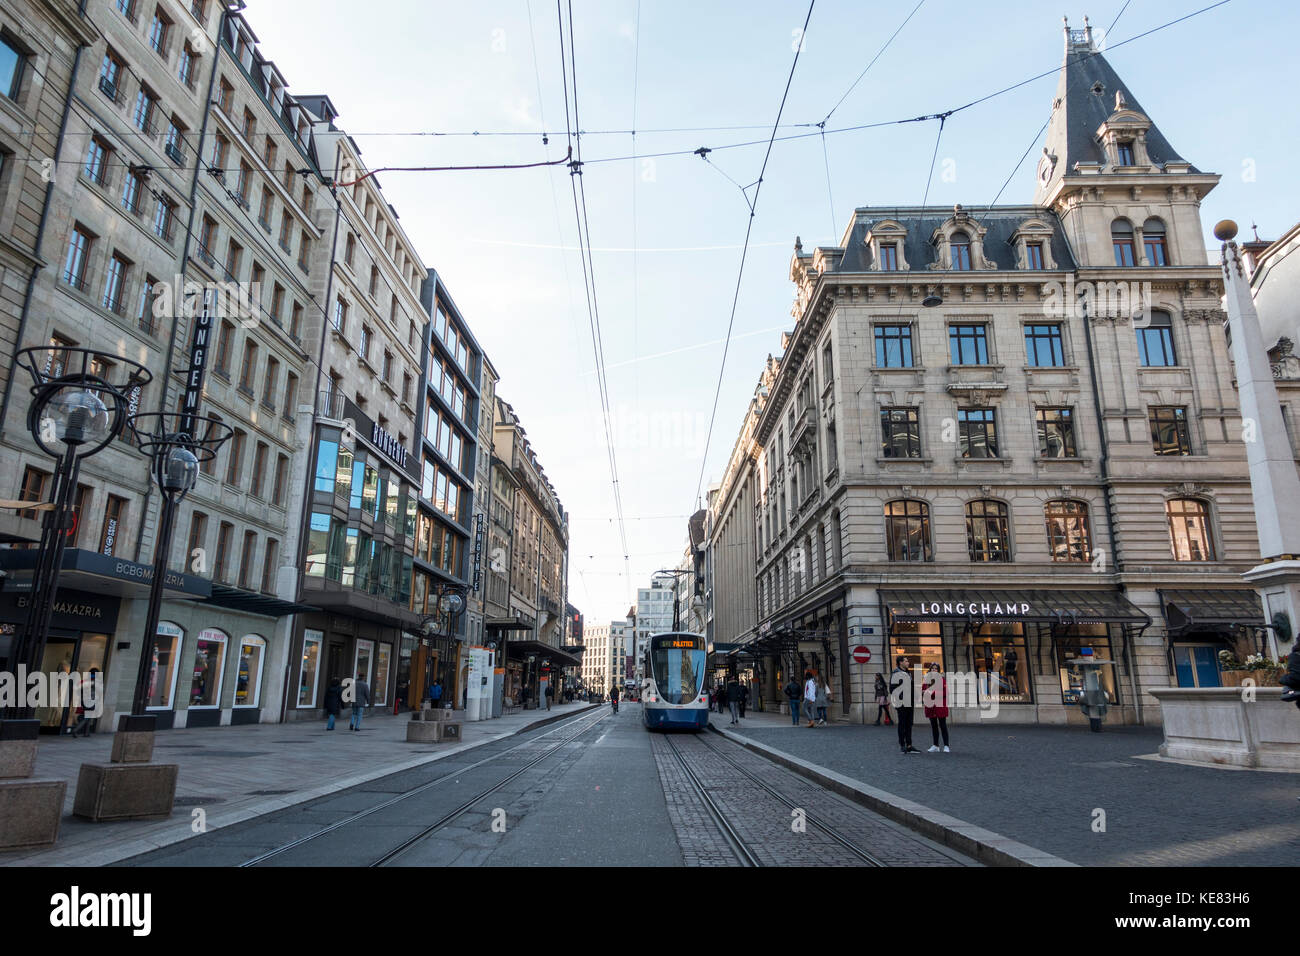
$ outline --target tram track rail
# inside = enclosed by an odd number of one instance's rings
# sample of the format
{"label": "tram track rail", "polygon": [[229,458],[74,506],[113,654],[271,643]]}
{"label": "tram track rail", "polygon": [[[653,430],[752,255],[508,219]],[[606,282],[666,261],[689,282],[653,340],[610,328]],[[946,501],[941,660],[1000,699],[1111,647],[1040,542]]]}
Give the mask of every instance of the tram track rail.
{"label": "tram track rail", "polygon": [[672,753],[694,793],[711,817],[741,865],[747,867],[757,867],[765,865],[761,858],[733,825],[689,763],[671,735],[666,735],[664,739],[668,750]]}
{"label": "tram track rail", "polygon": [[[835,826],[821,819],[815,812],[803,807],[748,769],[742,766],[728,755],[710,743],[702,735],[697,737],[702,747],[769,795],[792,810],[798,810],[803,813],[805,821],[822,832],[834,842],[870,866],[884,868],[887,864],[856,842],[842,835]],[[772,764],[779,769],[779,765]]]}
{"label": "tram track rail", "polygon": [[540,734],[518,744],[442,775],[372,806],[355,812],[340,820],[239,863],[238,867],[254,867],[264,863],[427,792],[450,780],[459,780],[469,773],[533,746],[539,741],[567,730],[574,731],[552,742],[540,753],[504,777],[457,806],[366,865],[373,867],[386,865],[429,836],[453,822],[488,797],[601,724],[611,714],[601,709],[579,714]]}

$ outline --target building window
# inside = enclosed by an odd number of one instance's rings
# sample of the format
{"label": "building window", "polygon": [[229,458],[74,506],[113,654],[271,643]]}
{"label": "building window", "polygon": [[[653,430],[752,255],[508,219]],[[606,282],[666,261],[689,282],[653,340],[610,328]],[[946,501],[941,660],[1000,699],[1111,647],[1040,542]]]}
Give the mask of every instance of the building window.
{"label": "building window", "polygon": [[294,372],[288,372],[286,379],[284,406],[282,415],[287,421],[295,421],[298,399],[298,388],[299,378]]}
{"label": "building window", "polygon": [[20,50],[8,36],[0,36],[0,90],[11,100],[17,100],[22,84],[28,55]]}
{"label": "building window", "polygon": [[1033,324],[1025,326],[1025,337],[1027,364],[1034,367],[1059,367],[1064,366],[1063,338],[1060,324]]}
{"label": "building window", "polygon": [[348,304],[345,300],[340,298],[336,300],[336,306],[334,314],[333,329],[342,335],[346,335]]}
{"label": "building window", "polygon": [[214,580],[228,584],[230,540],[233,535],[233,524],[226,522],[222,522],[219,527],[219,531],[213,573]]}
{"label": "building window", "polygon": [[965,458],[995,458],[999,456],[997,443],[995,410],[991,408],[958,408],[958,416],[960,457]]}
{"label": "building window", "polygon": [[[28,466],[24,470],[23,480],[19,497],[21,501],[43,502],[51,475],[47,472]],[[31,509],[18,512],[19,517],[30,519],[36,519],[40,513]]]}
{"label": "building window", "polygon": [[145,190],[143,174],[129,169],[124,179],[124,184],[121,202],[123,208],[133,214],[138,215],[141,210],[141,199]]}
{"label": "building window", "polygon": [[86,178],[98,185],[107,185],[107,175],[108,161],[113,149],[97,136],[92,138],[83,171]]}
{"label": "building window", "polygon": [[1185,406],[1150,406],[1149,413],[1151,434],[1154,452],[1158,455],[1171,455],[1184,456],[1192,454]]}
{"label": "building window", "polygon": [[265,593],[274,593],[274,589],[279,542],[275,539],[269,538],[265,541],[263,568],[260,590]]}
{"label": "building window", "polygon": [[110,557],[116,554],[124,543],[123,538],[128,502],[125,498],[109,494],[107,501],[104,523],[102,529],[99,547],[99,553]]}
{"label": "building window", "polygon": [[989,365],[987,341],[987,327],[981,323],[972,325],[954,325],[949,327],[951,365]]}
{"label": "building window", "polygon": [[1036,425],[1040,458],[1077,458],[1077,451],[1073,423],[1072,407],[1053,407],[1051,408],[1037,408],[1036,413]]}
{"label": "building window", "polygon": [[289,460],[288,456],[280,454],[277,459],[277,463],[272,495],[272,503],[278,506],[282,506],[284,502],[284,495],[287,483]]}
{"label": "building window", "polygon": [[1027,268],[1033,270],[1040,270],[1044,269],[1043,248],[1042,242],[1030,242],[1026,244],[1026,260]]}
{"label": "building window", "polygon": [[890,561],[928,562],[933,560],[930,539],[930,521],[928,505],[922,501],[906,500],[886,503],[885,507],[887,547]]}
{"label": "building window", "polygon": [[246,437],[246,433],[236,428],[229,443],[229,449],[225,481],[227,485],[238,486],[242,473],[242,461]]}
{"label": "building window", "polygon": [[1153,217],[1146,220],[1143,226],[1143,240],[1144,250],[1147,261],[1150,266],[1168,266],[1165,226],[1161,220]]}
{"label": "building window", "polygon": [[241,375],[238,386],[239,390],[251,395],[257,364],[257,345],[250,336],[245,342],[241,370]]}
{"label": "building window", "polygon": [[1127,219],[1118,219],[1113,222],[1111,229],[1113,247],[1116,266],[1129,267],[1136,265],[1133,227]]}
{"label": "building window", "polygon": [[215,248],[217,236],[217,222],[212,218],[205,214],[202,219],[199,237],[199,255],[202,261],[211,267],[215,267]]}
{"label": "building window", "polygon": [[1088,562],[1091,557],[1090,539],[1087,504],[1071,500],[1052,500],[1045,505],[1045,516],[1049,547],[1054,562]]}
{"label": "building window", "polygon": [[168,198],[159,196],[153,224],[155,235],[165,240],[169,240],[173,238],[175,220],[174,205]]}
{"label": "building window", "polygon": [[879,267],[881,271],[898,271],[898,248],[896,243],[882,243],[880,246],[880,265]]}
{"label": "building window", "polygon": [[874,328],[876,357],[874,362],[878,368],[909,368],[914,366],[912,340],[912,330],[910,325],[879,325]]}
{"label": "building window", "polygon": [[256,445],[253,470],[250,488],[250,494],[255,497],[262,498],[266,475],[266,465],[269,448],[265,443],[259,441]]}
{"label": "building window", "polygon": [[198,563],[205,545],[208,516],[204,513],[195,510],[191,515],[190,528],[186,554],[184,558],[184,565],[186,569],[207,571],[206,561]]}
{"label": "building window", "polygon": [[121,74],[124,68],[122,60],[111,50],[107,50],[101,64],[101,68],[98,86],[101,92],[112,102],[117,103],[119,96]]}
{"label": "building window", "polygon": [[1173,558],[1179,561],[1215,561],[1215,554],[1210,534],[1208,508],[1202,500],[1189,498],[1170,499],[1166,504]]}
{"label": "building window", "polygon": [[89,257],[95,238],[79,224],[74,229],[70,238],[63,274],[63,282],[83,292],[86,292],[89,266]]}
{"label": "building window", "polygon": [[158,282],[157,278],[148,274],[141,287],[138,309],[137,321],[140,329],[151,335],[155,335],[158,330],[158,321],[153,312],[155,292]]}
{"label": "building window", "polygon": [[968,271],[972,270],[971,247],[971,242],[968,234],[963,231],[957,231],[952,234],[950,241],[950,250],[953,270]]}
{"label": "building window", "polygon": [[156,10],[150,29],[149,42],[151,47],[161,56],[166,57],[167,41],[170,33],[171,23],[159,6]]}
{"label": "building window", "polygon": [[196,70],[196,63],[198,56],[188,42],[183,47],[178,66],[178,77],[182,83],[190,89],[194,89]]}
{"label": "building window", "polygon": [[219,81],[219,89],[218,93],[217,104],[222,111],[230,116],[233,100],[234,88],[223,76]]}
{"label": "building window", "polygon": [[881,458],[921,458],[919,434],[919,409],[907,407],[881,408],[880,414],[882,438],[881,442]]}
{"label": "building window", "polygon": [[370,329],[363,325],[358,346],[358,351],[362,359],[368,362],[370,358],[369,353],[372,334]]}
{"label": "building window", "polygon": [[152,136],[154,131],[153,116],[156,103],[156,98],[147,88],[142,86],[138,92],[132,118],[134,125],[141,131]]}
{"label": "building window", "polygon": [[1140,365],[1144,367],[1168,367],[1177,365],[1172,332],[1172,320],[1168,313],[1161,311],[1153,311],[1148,326],[1136,328],[1136,332]]}
{"label": "building window", "polygon": [[235,330],[234,324],[228,320],[223,320],[220,332],[215,359],[214,371],[228,379],[229,375],[230,358]]}
{"label": "building window", "polygon": [[239,588],[247,590],[252,579],[252,567],[255,555],[256,535],[255,531],[245,531],[241,553],[241,561],[237,584]]}
{"label": "building window", "polygon": [[114,253],[111,257],[105,280],[105,285],[102,300],[102,307],[117,314],[122,314],[125,302],[124,290],[129,269],[129,264],[119,253]]}
{"label": "building window", "polygon": [[1006,504],[990,500],[978,500],[966,504],[966,519],[969,553],[971,561],[982,562],[1007,562],[1011,560],[1008,510]]}
{"label": "building window", "polygon": [[1119,166],[1126,167],[1135,165],[1135,157],[1133,143],[1132,141],[1118,141],[1116,145]]}

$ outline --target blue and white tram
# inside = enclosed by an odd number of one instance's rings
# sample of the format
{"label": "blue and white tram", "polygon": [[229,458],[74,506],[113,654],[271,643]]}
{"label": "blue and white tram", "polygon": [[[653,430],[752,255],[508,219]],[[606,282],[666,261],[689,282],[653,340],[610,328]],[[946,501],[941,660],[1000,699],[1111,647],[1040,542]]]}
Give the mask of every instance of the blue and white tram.
{"label": "blue and white tram", "polygon": [[652,729],[670,729],[699,730],[708,727],[708,698],[703,686],[707,667],[707,644],[704,636],[690,633],[671,632],[651,635],[647,646],[644,672],[646,676],[642,700],[645,727]]}

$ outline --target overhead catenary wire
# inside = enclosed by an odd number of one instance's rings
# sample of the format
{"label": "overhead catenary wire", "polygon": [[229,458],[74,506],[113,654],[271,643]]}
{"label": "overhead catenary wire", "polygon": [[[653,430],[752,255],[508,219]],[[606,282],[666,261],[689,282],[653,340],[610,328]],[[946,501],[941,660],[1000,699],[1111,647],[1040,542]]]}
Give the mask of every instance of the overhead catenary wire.
{"label": "overhead catenary wire", "polygon": [[[801,41],[796,48],[768,145],[755,187],[754,199],[750,201],[745,238],[740,260],[720,366],[701,463],[695,498],[698,502],[703,483],[712,433],[715,425],[717,408],[726,366],[726,362],[742,284],[749,243],[752,232],[758,199],[780,121],[783,114],[803,45]],[[800,37],[806,37],[816,0],[811,0]]]}

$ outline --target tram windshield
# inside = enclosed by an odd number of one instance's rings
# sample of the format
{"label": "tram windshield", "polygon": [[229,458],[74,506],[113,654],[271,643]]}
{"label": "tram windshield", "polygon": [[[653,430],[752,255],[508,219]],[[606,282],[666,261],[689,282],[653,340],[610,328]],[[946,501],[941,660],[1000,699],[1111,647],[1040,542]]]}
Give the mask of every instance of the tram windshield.
{"label": "tram windshield", "polygon": [[653,675],[659,694],[665,703],[676,704],[689,703],[700,693],[706,667],[706,651],[701,647],[691,647],[691,643],[703,643],[680,638],[661,642],[656,641],[652,647],[651,654]]}

